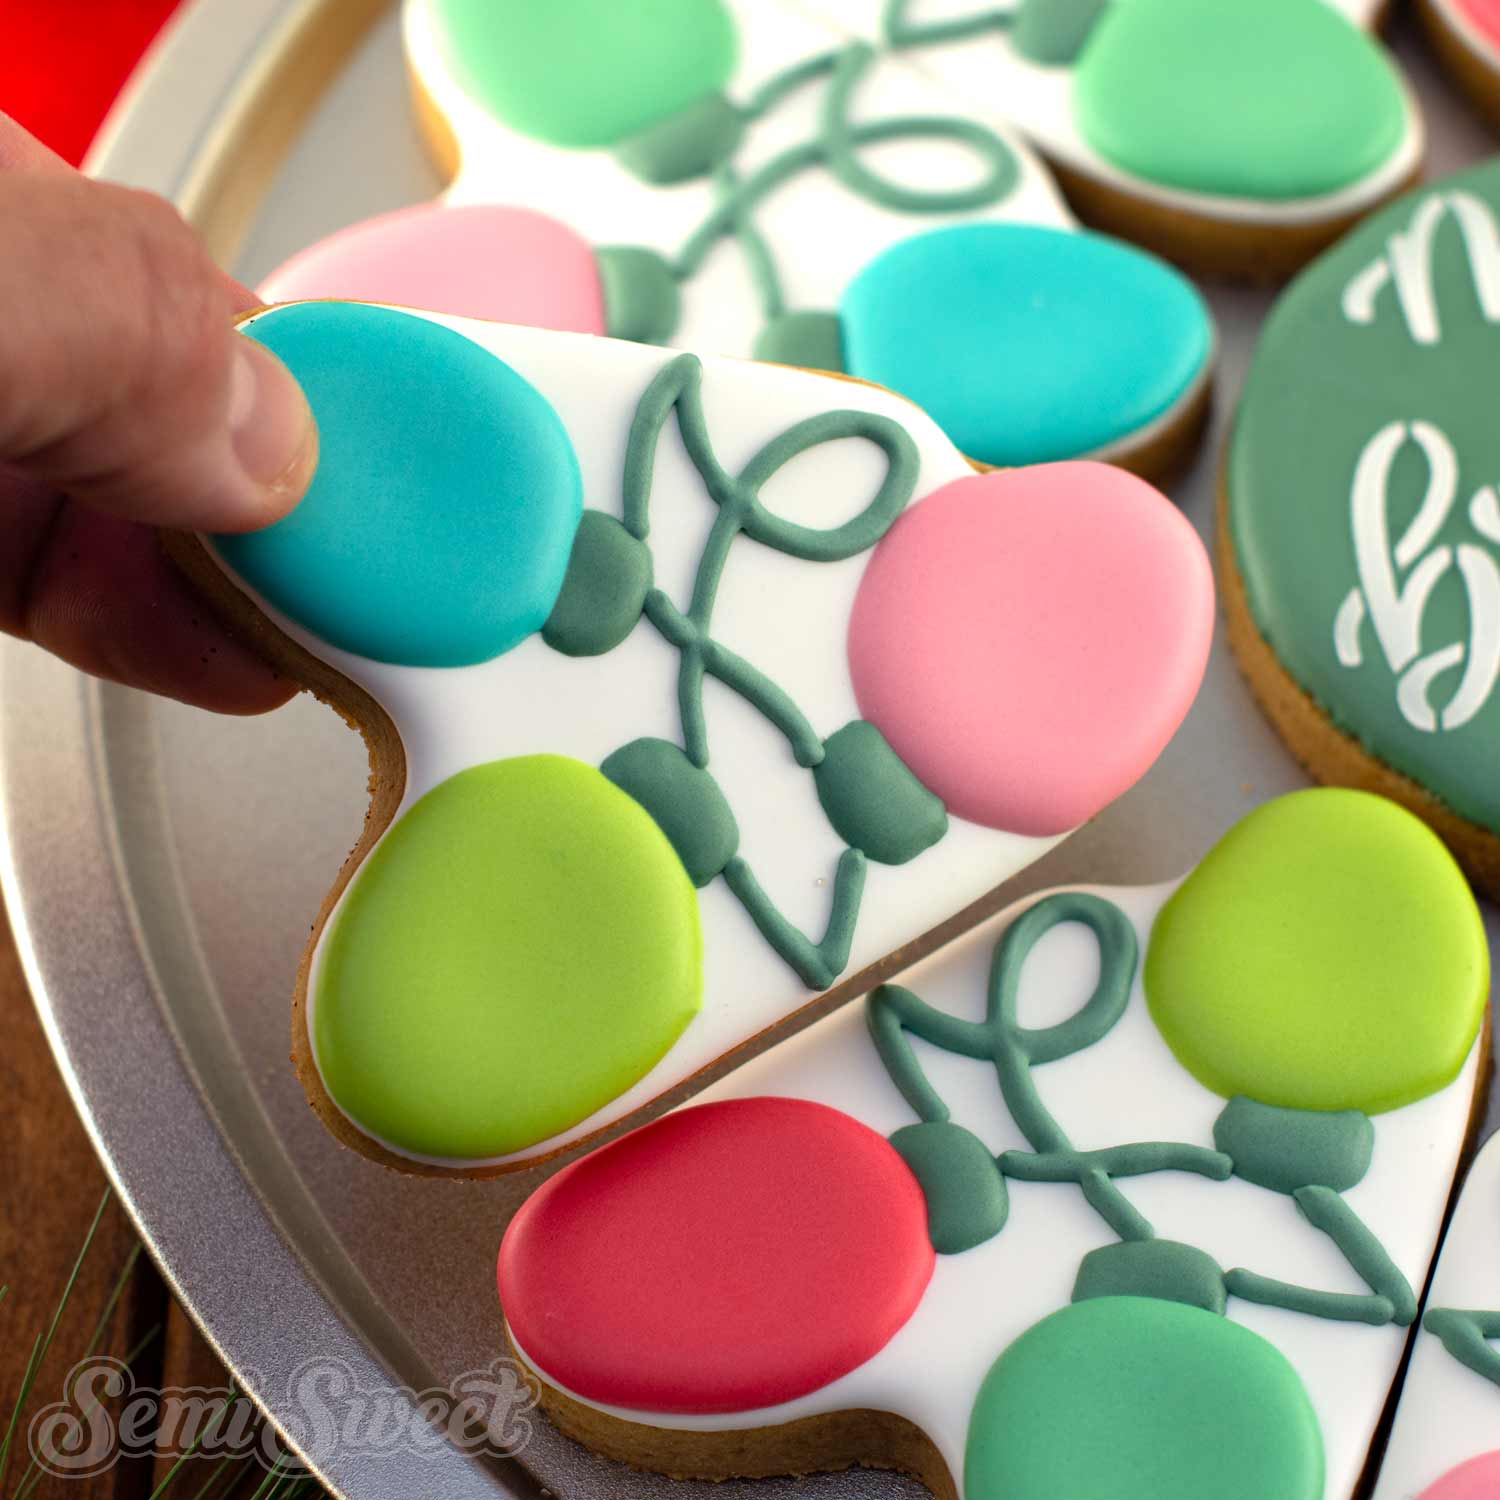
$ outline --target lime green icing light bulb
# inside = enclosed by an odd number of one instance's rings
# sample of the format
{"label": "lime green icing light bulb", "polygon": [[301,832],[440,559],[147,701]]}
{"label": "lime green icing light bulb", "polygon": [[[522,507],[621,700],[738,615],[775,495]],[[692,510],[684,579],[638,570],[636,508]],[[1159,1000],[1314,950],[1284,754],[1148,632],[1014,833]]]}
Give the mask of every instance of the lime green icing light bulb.
{"label": "lime green icing light bulb", "polygon": [[1256,810],[1226,835],[1169,900],[1153,927],[1143,974],[1150,1013],[1180,1063],[1212,1091],[1290,1109],[1379,1113],[1417,1101],[1448,1085],[1461,1070],[1480,1027],[1488,989],[1488,953],[1479,910],[1456,864],[1435,834],[1396,804],[1366,793],[1324,787],[1283,797]]}
{"label": "lime green icing light bulb", "polygon": [[421,797],[392,827],[356,877],[337,911],[315,977],[312,1031],[324,1084],[337,1104],[363,1129],[410,1154],[441,1159],[486,1159],[516,1151],[569,1129],[642,1078],[674,1043],[701,1004],[702,943],[697,896],[672,846],[644,809],[592,767],[562,756],[533,755],[484,764],[455,775]]}

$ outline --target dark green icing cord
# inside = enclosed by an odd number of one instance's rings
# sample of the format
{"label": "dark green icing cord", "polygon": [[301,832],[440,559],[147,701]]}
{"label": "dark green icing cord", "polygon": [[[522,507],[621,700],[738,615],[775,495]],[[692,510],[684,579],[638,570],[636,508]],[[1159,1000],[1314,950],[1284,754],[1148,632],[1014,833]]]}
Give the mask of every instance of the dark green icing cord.
{"label": "dark green icing cord", "polygon": [[968,15],[930,22],[914,22],[907,18],[913,0],[887,0],[883,17],[882,29],[887,45],[896,50],[968,40],[992,31],[1009,30],[1016,21],[1016,8],[984,7]]}
{"label": "dark green icing cord", "polygon": [[1357,1321],[1379,1326],[1392,1322],[1405,1327],[1415,1320],[1418,1304],[1409,1283],[1373,1234],[1339,1194],[1328,1187],[1310,1186],[1297,1189],[1293,1196],[1305,1219],[1333,1241],[1350,1265],[1372,1290],[1370,1294],[1335,1293],[1300,1287],[1238,1268],[1227,1273],[1226,1285],[1232,1294],[1263,1305],[1272,1305],[1334,1321]]}
{"label": "dark green icing cord", "polygon": [[[759,206],[802,173],[822,167],[853,194],[895,212],[954,214],[993,206],[1008,197],[1021,177],[1019,164],[1009,145],[985,126],[962,117],[908,116],[852,121],[854,95],[878,55],[867,43],[856,42],[799,60],[764,81],[742,105],[712,93],[617,146],[616,159],[647,183],[666,185],[712,174],[715,186],[713,207],[670,262],[640,250],[651,262],[621,261],[630,252],[615,246],[600,264],[610,334],[657,343],[669,337],[678,317],[679,284],[692,279],[721,240],[732,239],[741,251],[769,327],[763,337],[770,352],[756,356],[823,369],[842,369],[828,359],[842,341],[827,329],[835,314],[811,310],[807,316],[820,322],[777,324],[787,311],[774,253],[752,221]],[[946,140],[974,154],[983,171],[973,184],[955,189],[903,185],[865,165],[860,158],[865,148],[901,139]],[[742,176],[733,161],[746,127],[768,115],[790,95],[820,82],[825,88],[814,136],[779,152]],[[671,283],[670,297],[662,283],[662,273]]]}
{"label": "dark green icing cord", "polygon": [[719,201],[730,203],[733,210],[731,232],[741,251],[751,282],[769,327],[785,318],[785,300],[779,272],[770,246],[755,224],[751,204],[737,195],[738,177],[732,166],[726,163],[715,173],[715,188]]}
{"label": "dark green icing cord", "polygon": [[1308,1222],[1331,1238],[1354,1270],[1377,1295],[1388,1300],[1393,1306],[1393,1321],[1404,1328],[1415,1321],[1418,1309],[1417,1299],[1411,1286],[1379,1241],[1340,1194],[1325,1186],[1307,1186],[1294,1193],[1296,1203]]}
{"label": "dark green icing cord", "polygon": [[1386,1298],[1376,1295],[1335,1293],[1302,1287],[1240,1269],[1234,1269],[1224,1274],[1227,1293],[1247,1301],[1331,1321],[1360,1322],[1372,1326],[1384,1326],[1394,1320],[1394,1305]]}
{"label": "dark green icing cord", "polygon": [[908,1030],[943,1050],[978,1061],[990,1056],[990,1032],[987,1024],[964,1021],[930,1007],[913,992],[899,985],[885,984],[874,991],[867,1002],[866,1017],[873,1042],[889,1075],[906,1101],[924,1122],[948,1122],[951,1110],[927,1079],[903,1033]]}
{"label": "dark green icing cord", "polygon": [[[586,627],[588,591],[633,601],[641,581],[650,577],[650,506],[657,449],[663,428],[674,413],[683,444],[717,510],[696,570],[689,605],[683,610],[660,588],[647,588],[637,610],[679,654],[677,696],[683,746],[648,737],[607,756],[602,771],[647,808],[673,844],[695,884],[703,886],[720,874],[768,942],[811,989],[828,988],[847,966],[863,893],[867,857],[908,859],[946,832],[946,812],[870,726],[847,725],[826,743],[788,692],[711,634],[717,592],[735,542],[742,536],[805,562],[838,562],[865,552],[885,535],[913,494],[919,462],[915,444],[899,422],[867,411],[830,411],[797,423],[767,443],[734,475],[718,462],[703,410],[700,361],[684,354],[665,364],[642,394],[627,439],[621,498],[623,523],[600,516],[565,582],[561,638],[574,643]],[[799,766],[825,769],[817,785],[833,826],[848,845],[837,862],[826,932],[815,942],[782,914],[738,851],[738,826],[728,802],[712,775],[703,682],[713,676],[755,709],[782,734]],[[871,442],[887,457],[886,471],[872,498],[854,518],[824,530],[779,517],[763,505],[759,492],[785,464],[821,444],[855,437]],[[599,640],[617,634],[628,611],[622,604],[598,632]],[[891,799],[891,807],[872,807],[871,796]],[[851,785],[860,774],[872,778],[870,787]],[[629,589],[617,582],[621,572],[631,575]]]}
{"label": "dark green icing cord", "polygon": [[[855,89],[876,58],[873,47],[857,42],[840,55],[828,90],[823,119],[823,144],[829,168],[848,189],[886,208],[915,213],[960,212],[980,209],[1002,201],[1015,185],[1020,171],[1013,153],[993,132],[969,119],[919,116],[853,124],[848,120]],[[967,146],[988,168],[988,174],[968,188],[941,189],[906,187],[865,167],[858,158],[858,146],[899,138],[943,139]]]}
{"label": "dark green icing cord", "polygon": [[1110,1178],[1139,1176],[1169,1170],[1187,1171],[1221,1182],[1231,1176],[1230,1158],[1194,1145],[1169,1142],[1144,1142],[1095,1150],[1031,1153],[1016,1151],[1003,1153],[1000,1160],[1007,1175],[1022,1181],[1079,1183],[1096,1172]]}
{"label": "dark green icing cord", "polygon": [[902,1156],[922,1187],[927,1204],[929,1238],[938,1254],[957,1254],[983,1243],[1003,1230],[1010,1206],[1004,1176],[984,1144],[968,1130],[952,1123],[932,1121],[902,1127],[889,1138],[892,1146]]}
{"label": "dark green icing cord", "polygon": [[585,510],[576,534],[561,592],[541,632],[545,642],[562,654],[581,657],[605,654],[623,641],[641,617],[653,574],[650,550],[612,517],[593,510]]}
{"label": "dark green icing cord", "polygon": [[[1116,1187],[1112,1177],[1179,1169],[1221,1180],[1230,1174],[1229,1158],[1198,1146],[1145,1142],[1091,1153],[1077,1150],[1041,1101],[1031,1070],[1085,1049],[1105,1037],[1124,1013],[1137,964],[1138,944],[1134,927],[1118,906],[1085,892],[1063,892],[1042,899],[1010,925],[997,946],[991,970],[985,1022],[965,1022],[932,1009],[909,990],[884,985],[869,999],[868,1020],[877,1051],[901,1094],[924,1121],[948,1122],[949,1109],[929,1083],[906,1036],[908,1032],[948,1051],[994,1064],[1006,1107],[1033,1150],[1004,1152],[996,1163],[1004,1175],[1018,1179],[1073,1183],[1121,1240],[1150,1240],[1153,1229]],[[1100,978],[1094,991],[1076,1013],[1051,1027],[1033,1030],[1020,1026],[1017,1010],[1021,971],[1034,945],[1053,927],[1069,920],[1084,923],[1095,934],[1100,956]]]}
{"label": "dark green icing cord", "polygon": [[1077,1302],[1104,1296],[1139,1296],[1186,1303],[1219,1315],[1225,1312],[1226,1292],[1222,1270],[1210,1256],[1193,1246],[1174,1241],[1150,1240],[1103,1246],[1088,1253],[1081,1261],[1071,1300]]}
{"label": "dark green icing cord", "polygon": [[723,872],[726,883],[751,917],[760,933],[812,990],[828,989],[847,965],[864,887],[866,859],[858,850],[846,849],[836,865],[832,902],[823,940],[816,944],[786,919],[759,883],[744,858],[731,859]]}
{"label": "dark green icing cord", "polygon": [[759,86],[742,107],[742,116],[747,122],[762,118],[787,97],[807,84],[832,73],[844,48],[835,48],[811,56],[787,67],[772,76]]}
{"label": "dark green icing cord", "polygon": [[[924,1124],[907,1130],[956,1130],[947,1103],[932,1085],[916,1056],[908,1033],[952,1054],[993,1064],[1005,1106],[1032,1150],[1006,1150],[994,1160],[1001,1176],[1019,1181],[1073,1184],[1121,1243],[1089,1253],[1080,1267],[1073,1300],[1110,1295],[1159,1296],[1222,1312],[1227,1295],[1332,1320],[1408,1326],[1416,1317],[1417,1300],[1405,1275],[1339,1192],[1364,1179],[1373,1151],[1373,1125],[1358,1111],[1324,1114],[1276,1108],[1242,1097],[1230,1101],[1215,1124],[1216,1150],[1175,1142],[1141,1142],[1092,1150],[1077,1149],[1041,1101],[1033,1069],[1091,1047],[1110,1033],[1125,1011],[1138,963],[1136,929],[1117,906],[1089,892],[1060,892],[1040,899],[1009,926],[996,946],[990,971],[986,1018],[976,1023],[935,1010],[907,988],[884,985],[869,998],[866,1015],[872,1039],[891,1080]],[[1233,1175],[1292,1197],[1304,1219],[1330,1239],[1370,1289],[1368,1294],[1333,1293],[1294,1285],[1239,1268],[1225,1272],[1196,1248],[1155,1240],[1153,1227],[1124,1196],[1116,1180],[1164,1171],[1184,1171],[1222,1182]],[[1039,1030],[1020,1026],[1018,1003],[1024,963],[1038,940],[1054,926],[1075,920],[1091,928],[1099,950],[1099,979],[1092,994],[1066,1020]]]}
{"label": "dark green icing cord", "polygon": [[663,637],[678,649],[682,659],[679,677],[679,705],[688,754],[696,765],[708,765],[708,744],[702,692],[704,676],[712,676],[732,687],[785,735],[799,765],[811,768],[822,758],[822,741],[790,697],[736,654],[709,638],[690,615],[684,615],[661,590],[652,590],[645,602],[645,614]]}
{"label": "dark green icing cord", "polygon": [[1234,1159],[1235,1175],[1273,1191],[1292,1194],[1301,1187],[1319,1185],[1343,1193],[1358,1184],[1369,1171],[1375,1142],[1374,1123],[1360,1111],[1320,1112],[1275,1107],[1239,1095],[1228,1103],[1213,1127],[1216,1147]]}
{"label": "dark green icing cord", "polygon": [[1112,0],[1022,0],[1012,8],[983,7],[970,14],[931,22],[914,22],[907,18],[913,0],[887,0],[882,25],[888,46],[898,50],[970,40],[991,32],[1010,30],[1017,53],[1035,62],[1052,65],[1066,65],[1076,60],[1094,26]]}
{"label": "dark green icing cord", "polygon": [[1448,1354],[1477,1375],[1500,1388],[1500,1352],[1489,1340],[1500,1339],[1500,1311],[1429,1308],[1422,1323],[1425,1330],[1439,1339]]}

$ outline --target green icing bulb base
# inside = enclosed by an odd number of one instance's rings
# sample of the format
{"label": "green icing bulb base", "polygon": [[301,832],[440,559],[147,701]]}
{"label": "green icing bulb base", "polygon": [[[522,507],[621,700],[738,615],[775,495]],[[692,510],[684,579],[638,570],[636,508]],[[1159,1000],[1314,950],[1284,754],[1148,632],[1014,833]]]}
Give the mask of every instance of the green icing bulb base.
{"label": "green icing bulb base", "polygon": [[825,740],[824,756],[813,772],[819,800],[833,828],[848,846],[862,850],[869,858],[890,865],[904,864],[944,838],[948,828],[947,813],[941,800],[920,782],[890,746],[876,725],[856,719]]}
{"label": "green icing bulb base", "polygon": [[682,313],[678,281],[669,263],[656,251],[634,246],[608,246],[595,249],[595,259],[603,292],[608,334],[612,337],[646,343],[665,343],[675,333]]}
{"label": "green icing bulb base", "polygon": [[1224,1314],[1227,1298],[1222,1269],[1209,1255],[1193,1246],[1168,1240],[1144,1240],[1103,1246],[1088,1253],[1081,1261],[1071,1300],[1075,1303],[1106,1296],[1131,1296],[1161,1299],[1198,1307],[1214,1314]]}
{"label": "green icing bulb base", "polygon": [[757,337],[752,352],[755,360],[841,374],[846,370],[841,319],[837,313],[804,310],[782,312],[771,318]]}
{"label": "green icing bulb base", "polygon": [[731,158],[743,137],[744,121],[738,109],[721,93],[714,92],[696,100],[671,117],[654,124],[624,140],[615,149],[616,158],[625,169],[652,186],[668,186],[706,175]]}
{"label": "green icing bulb base", "polygon": [[725,796],[709,771],[694,765],[677,745],[661,739],[642,737],[614,752],[601,763],[601,772],[649,813],[674,847],[694,885],[701,888],[721,873],[737,852],[739,841],[738,825]]}

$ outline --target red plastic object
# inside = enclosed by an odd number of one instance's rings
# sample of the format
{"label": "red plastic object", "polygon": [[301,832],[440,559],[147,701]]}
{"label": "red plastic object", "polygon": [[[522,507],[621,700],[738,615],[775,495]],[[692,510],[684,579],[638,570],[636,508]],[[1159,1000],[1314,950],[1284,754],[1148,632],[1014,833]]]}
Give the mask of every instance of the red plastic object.
{"label": "red plastic object", "polygon": [[178,7],[179,0],[0,0],[0,108],[70,162],[80,164],[112,103],[160,29]]}

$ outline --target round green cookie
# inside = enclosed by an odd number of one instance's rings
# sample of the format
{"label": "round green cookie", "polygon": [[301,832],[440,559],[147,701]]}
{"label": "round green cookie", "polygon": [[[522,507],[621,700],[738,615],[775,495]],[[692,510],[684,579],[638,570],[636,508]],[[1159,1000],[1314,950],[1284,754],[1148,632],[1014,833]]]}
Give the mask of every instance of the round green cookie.
{"label": "round green cookie", "polygon": [[411,1155],[480,1160],[513,1152],[570,1128],[641,1079],[675,1041],[701,1005],[702,942],[696,894],[671,844],[643,808],[593,768],[562,756],[533,755],[484,764],[456,775],[423,796],[392,827],[356,876],[336,914],[314,978],[312,1033],[324,1084],[338,1106],[369,1134]]}
{"label": "round green cookie", "polygon": [[1319,1425],[1301,1380],[1281,1352],[1252,1331],[1202,1308],[1149,1298],[1103,1297],[1072,1304],[1030,1328],[1002,1354],[982,1384],[969,1426],[964,1484],[968,1500],[1227,1500],[1322,1500],[1325,1462]]}
{"label": "round green cookie", "polygon": [[[1375,786],[1392,770],[1437,800],[1432,806],[1388,777],[1389,789],[1432,818],[1482,885],[1494,890],[1500,865],[1500,497],[1500,422],[1496,422],[1495,376],[1500,360],[1500,164],[1495,161],[1409,195],[1362,224],[1290,286],[1268,322],[1248,380],[1226,471],[1232,627],[1238,583],[1250,618],[1235,642],[1273,718],[1317,774]],[[1292,682],[1281,690],[1256,665],[1261,642]]]}
{"label": "round green cookie", "polygon": [[1461,1069],[1479,1031],[1488,990],[1488,951],[1478,908],[1454,860],[1422,822],[1386,800],[1361,792],[1320,788],[1283,797],[1254,811],[1223,838],[1169,900],[1154,924],[1143,971],[1149,1011],[1179,1062],[1214,1093],[1300,1110],[1382,1112],[1419,1100],[1449,1084]]}

